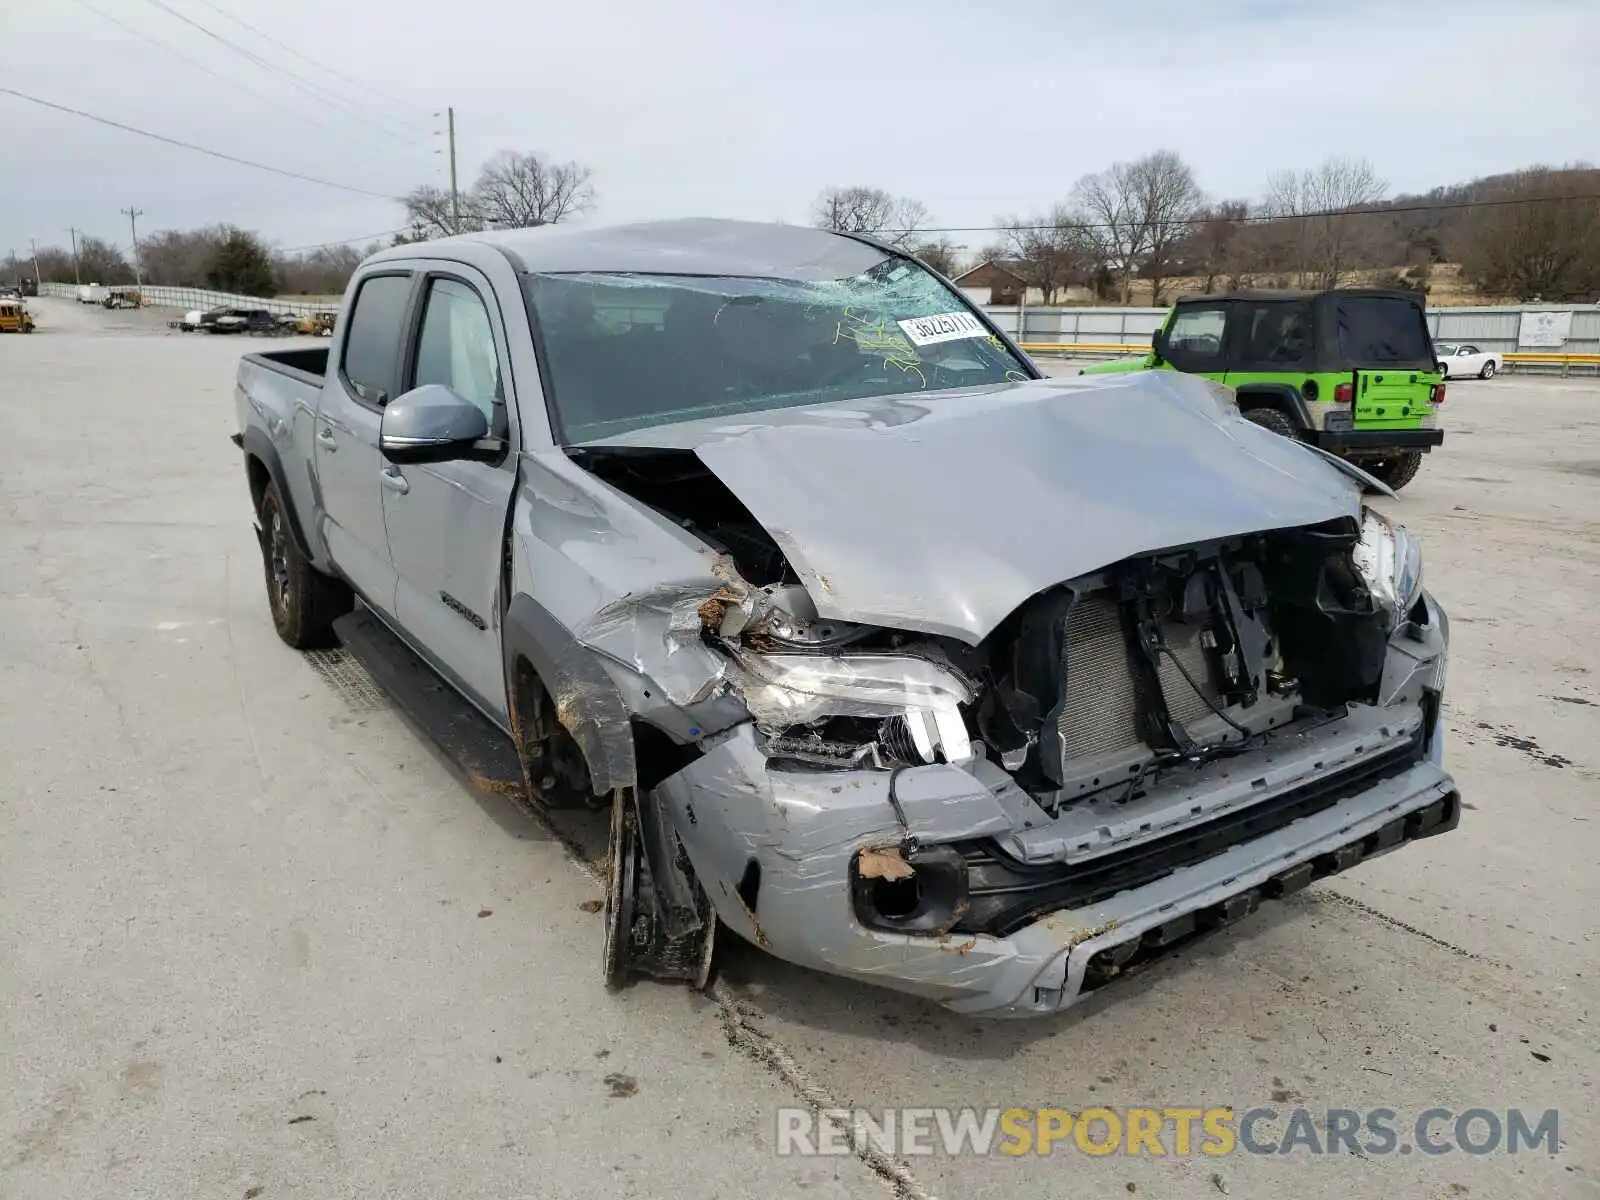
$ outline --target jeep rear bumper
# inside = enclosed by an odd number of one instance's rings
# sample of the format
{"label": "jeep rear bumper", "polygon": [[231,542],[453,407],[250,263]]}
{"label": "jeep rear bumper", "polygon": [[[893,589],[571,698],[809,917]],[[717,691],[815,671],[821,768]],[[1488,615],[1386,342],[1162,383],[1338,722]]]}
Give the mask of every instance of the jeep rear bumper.
{"label": "jeep rear bumper", "polygon": [[1444,431],[1439,429],[1397,429],[1393,430],[1310,430],[1304,436],[1312,444],[1330,452],[1348,455],[1381,456],[1398,451],[1429,451],[1444,441]]}

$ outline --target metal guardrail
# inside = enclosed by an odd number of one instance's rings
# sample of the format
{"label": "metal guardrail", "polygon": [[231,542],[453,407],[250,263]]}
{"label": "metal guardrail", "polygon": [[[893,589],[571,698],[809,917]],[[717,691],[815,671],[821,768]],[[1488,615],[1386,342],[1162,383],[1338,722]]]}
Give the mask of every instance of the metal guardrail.
{"label": "metal guardrail", "polygon": [[[1528,352],[1502,353],[1502,359],[1509,369],[1513,371],[1520,367],[1541,370],[1559,369],[1563,376],[1569,375],[1574,368],[1585,369],[1600,373],[1600,354]],[[1152,347],[1148,345],[1123,343],[1055,342],[1028,341],[1017,343],[1027,354],[1051,354],[1070,357],[1076,355],[1147,355]]]}
{"label": "metal guardrail", "polygon": [[1129,354],[1144,355],[1149,353],[1152,347],[1148,344],[1077,342],[1040,342],[1030,341],[1017,343],[1026,353],[1085,354],[1097,355],[1108,354]]}
{"label": "metal guardrail", "polygon": [[[305,315],[341,307],[343,297],[309,297],[292,299],[270,299],[192,288],[161,285],[146,285],[140,289],[144,307],[174,308],[181,310],[204,310],[221,307],[248,309],[263,309],[278,314]],[[45,283],[40,286],[41,295],[64,299],[76,299],[78,292],[77,285]]]}

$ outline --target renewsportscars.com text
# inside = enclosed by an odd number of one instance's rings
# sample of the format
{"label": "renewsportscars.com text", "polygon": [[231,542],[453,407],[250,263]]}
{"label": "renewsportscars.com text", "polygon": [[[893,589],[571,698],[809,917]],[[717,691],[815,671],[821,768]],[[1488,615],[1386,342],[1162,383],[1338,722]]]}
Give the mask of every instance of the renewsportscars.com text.
{"label": "renewsportscars.com text", "polygon": [[1050,1155],[1058,1152],[1105,1156],[1355,1154],[1370,1156],[1407,1155],[1559,1153],[1559,1111],[1428,1108],[1410,1115],[1390,1108],[1353,1109],[1173,1107],[1153,1108],[1090,1108],[1076,1113],[1063,1108],[921,1108],[830,1110],[784,1108],[777,1111],[776,1146],[778,1155],[810,1156],[851,1155],[864,1143],[896,1155]]}

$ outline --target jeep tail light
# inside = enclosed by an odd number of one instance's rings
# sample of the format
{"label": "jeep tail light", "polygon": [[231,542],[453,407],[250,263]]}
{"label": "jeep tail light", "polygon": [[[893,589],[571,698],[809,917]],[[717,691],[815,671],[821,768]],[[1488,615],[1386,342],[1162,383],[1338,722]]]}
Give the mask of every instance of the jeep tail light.
{"label": "jeep tail light", "polygon": [[1344,382],[1335,386],[1333,399],[1335,403],[1348,404],[1353,401],[1353,384],[1349,382]]}
{"label": "jeep tail light", "polygon": [[1431,403],[1435,405],[1441,404],[1445,401],[1446,393],[1446,386],[1442,383],[1432,385],[1430,397]]}

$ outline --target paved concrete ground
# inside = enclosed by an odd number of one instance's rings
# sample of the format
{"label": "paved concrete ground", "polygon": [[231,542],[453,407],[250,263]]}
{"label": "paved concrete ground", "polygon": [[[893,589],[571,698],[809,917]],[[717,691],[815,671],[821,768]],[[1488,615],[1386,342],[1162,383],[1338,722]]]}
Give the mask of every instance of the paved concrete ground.
{"label": "paved concrete ground", "polygon": [[[1588,382],[1507,379],[1450,385],[1449,441],[1392,509],[1426,537],[1428,579],[1453,616],[1449,755],[1470,806],[1461,828],[1274,907],[1058,1020],[984,1025],[735,949],[714,998],[646,983],[611,996],[598,986],[599,887],[567,847],[496,800],[470,792],[379,698],[281,646],[269,626],[228,399],[235,356],[262,343],[157,334],[117,314],[40,300],[40,334],[0,340],[0,745],[6,759],[0,810],[0,1197],[250,1197],[881,1196],[897,1184],[908,1196],[1036,1198],[1137,1193],[1157,1197],[1556,1197],[1600,1195],[1595,1120],[1600,704],[1600,389]],[[1304,1157],[914,1158],[902,1164],[774,1157],[774,1111],[799,1095],[852,1105],[1393,1107],[1406,1119],[1427,1107],[1561,1109],[1560,1155]]]}

